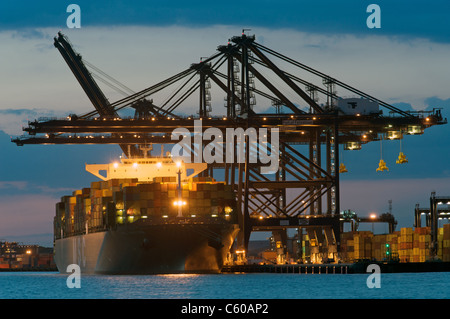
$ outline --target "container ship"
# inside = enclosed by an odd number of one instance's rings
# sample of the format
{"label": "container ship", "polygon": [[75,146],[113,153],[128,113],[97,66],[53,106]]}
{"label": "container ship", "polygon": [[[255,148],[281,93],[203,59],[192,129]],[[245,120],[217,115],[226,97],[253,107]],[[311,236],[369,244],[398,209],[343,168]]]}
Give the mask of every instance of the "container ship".
{"label": "container ship", "polygon": [[216,181],[210,177],[198,177],[199,173],[206,169],[206,163],[187,163],[175,161],[169,155],[160,157],[122,158],[118,162],[107,164],[86,164],[86,170],[98,177],[101,181],[92,182],[89,188],[74,191],[72,196],[63,196],[56,206],[56,214],[54,218],[54,260],[59,271],[65,273],[68,265],[73,264],[79,265],[82,273],[115,274],[220,273],[220,271],[239,230],[237,222],[235,194],[231,185]]}

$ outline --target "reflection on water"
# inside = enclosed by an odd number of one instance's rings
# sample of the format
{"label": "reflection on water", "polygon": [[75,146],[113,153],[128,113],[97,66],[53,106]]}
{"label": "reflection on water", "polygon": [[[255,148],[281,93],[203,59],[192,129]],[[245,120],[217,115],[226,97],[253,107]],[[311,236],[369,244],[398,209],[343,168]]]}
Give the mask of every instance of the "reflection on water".
{"label": "reflection on water", "polygon": [[157,277],[161,277],[165,279],[166,280],[183,280],[187,281],[195,279],[200,277],[202,275],[196,274],[166,274],[162,275],[154,275]]}
{"label": "reflection on water", "polygon": [[155,276],[159,276],[167,278],[177,278],[175,279],[184,278],[193,278],[201,276],[198,274],[160,274]]}

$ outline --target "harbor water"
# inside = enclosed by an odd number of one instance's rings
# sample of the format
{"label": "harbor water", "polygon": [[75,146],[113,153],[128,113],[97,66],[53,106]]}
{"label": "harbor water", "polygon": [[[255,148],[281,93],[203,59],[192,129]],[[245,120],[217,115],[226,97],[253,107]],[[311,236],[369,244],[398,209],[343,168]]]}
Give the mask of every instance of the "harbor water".
{"label": "harbor water", "polygon": [[81,275],[79,288],[69,288],[67,282],[70,274],[62,274],[54,272],[0,272],[0,299],[7,299],[192,299],[356,299],[450,299],[450,272],[430,273],[392,273],[380,274],[378,287],[369,288],[370,274],[288,274],[260,273],[238,274],[201,275],[183,275],[110,276],[104,275]]}

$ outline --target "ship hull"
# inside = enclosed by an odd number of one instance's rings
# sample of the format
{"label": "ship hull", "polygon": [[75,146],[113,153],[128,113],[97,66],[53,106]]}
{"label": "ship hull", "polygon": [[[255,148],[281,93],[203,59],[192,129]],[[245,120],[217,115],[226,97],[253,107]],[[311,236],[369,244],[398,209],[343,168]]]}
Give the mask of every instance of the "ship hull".
{"label": "ship hull", "polygon": [[141,220],[131,224],[119,225],[114,229],[93,233],[62,238],[55,241],[55,262],[60,272],[65,273],[68,265],[73,264],[79,265],[82,273],[113,274],[158,274],[181,273],[219,273],[238,231],[237,225],[228,223],[200,223],[182,222],[169,224],[154,224]]}

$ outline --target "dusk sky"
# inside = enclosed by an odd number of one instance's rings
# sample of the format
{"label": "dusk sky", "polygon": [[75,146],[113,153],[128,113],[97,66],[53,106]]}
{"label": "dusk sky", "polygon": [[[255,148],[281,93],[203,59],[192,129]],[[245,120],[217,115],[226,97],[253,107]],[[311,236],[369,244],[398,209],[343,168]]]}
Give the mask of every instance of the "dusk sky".
{"label": "dusk sky", "polygon": [[[59,30],[67,35],[82,57],[137,92],[187,68],[201,58],[215,53],[216,48],[245,29],[256,36],[256,41],[296,60],[332,76],[386,102],[405,110],[429,110],[442,107],[443,117],[450,118],[450,3],[446,1],[348,1],[281,1],[261,0],[216,2],[194,1],[43,1],[26,2],[5,0],[0,3],[0,143],[2,150],[0,161],[0,239],[52,245],[53,219],[56,201],[98,179],[83,170],[85,163],[106,163],[118,158],[121,153],[119,146],[90,145],[71,146],[28,145],[18,148],[10,138],[22,135],[22,127],[30,120],[48,116],[64,117],[71,113],[82,114],[94,108],[52,42]],[[399,141],[383,141],[383,157],[391,171],[380,173],[375,171],[380,157],[380,142],[374,142],[363,146],[362,151],[342,152],[343,160],[349,172],[341,175],[341,210],[350,209],[365,217],[371,212],[383,213],[388,210],[388,200],[393,200],[393,212],[401,227],[412,227],[415,203],[427,207],[432,190],[442,196],[450,196],[450,125],[430,127],[422,136],[406,136],[401,146],[410,163],[402,165],[395,164],[399,151]],[[69,14],[65,8],[75,2],[81,9],[81,29],[69,29],[65,22]],[[367,5],[377,3],[381,9],[381,29],[367,28]],[[223,95],[213,97],[213,108],[220,115],[224,113]],[[100,84],[111,103],[123,96]],[[189,115],[198,106],[192,105],[180,110]],[[261,105],[258,110],[266,110],[271,106]]]}

